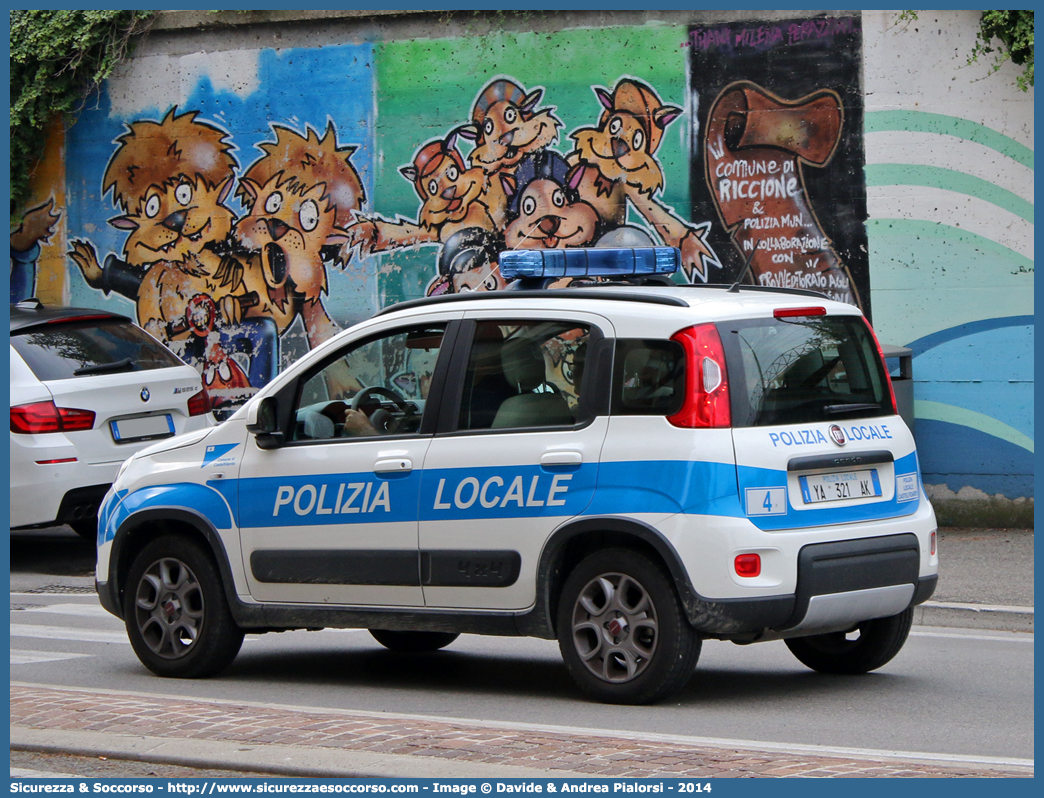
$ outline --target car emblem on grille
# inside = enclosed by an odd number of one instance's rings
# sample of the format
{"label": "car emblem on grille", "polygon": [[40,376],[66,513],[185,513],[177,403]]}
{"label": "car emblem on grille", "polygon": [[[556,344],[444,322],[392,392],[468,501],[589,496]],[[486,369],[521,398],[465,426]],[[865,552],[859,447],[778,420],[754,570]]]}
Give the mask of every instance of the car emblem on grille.
{"label": "car emblem on grille", "polygon": [[834,443],[840,446],[844,446],[846,442],[845,435],[841,427],[835,424],[829,427],[829,434]]}
{"label": "car emblem on grille", "polygon": [[144,402],[148,402],[150,398],[150,393],[148,387],[142,387],[140,394],[141,400]]}

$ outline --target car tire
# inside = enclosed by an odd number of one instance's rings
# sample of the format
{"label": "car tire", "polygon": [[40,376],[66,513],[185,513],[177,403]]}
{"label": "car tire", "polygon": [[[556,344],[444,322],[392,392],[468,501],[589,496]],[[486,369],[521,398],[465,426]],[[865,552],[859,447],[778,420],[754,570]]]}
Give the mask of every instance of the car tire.
{"label": "car tire", "polygon": [[124,620],[131,644],[140,661],[158,676],[180,678],[201,678],[217,674],[231,664],[241,648],[244,633],[236,624],[231,614],[218,568],[210,552],[194,540],[179,535],[165,535],[149,543],[135,558],[130,569],[124,592]]}
{"label": "car tire", "polygon": [[560,593],[557,616],[557,636],[562,657],[572,678],[585,693],[602,702],[620,704],[642,704],[655,702],[684,686],[692,674],[701,650],[702,640],[688,622],[672,582],[662,569],[643,554],[627,549],[609,549],[588,556],[569,574]]}
{"label": "car tire", "polygon": [[892,659],[904,645],[912,625],[913,611],[911,607],[903,612],[893,616],[865,621],[850,633],[838,632],[797,638],[785,639],[786,645],[798,660],[815,671],[832,674],[861,674],[880,668]]}
{"label": "car tire", "polygon": [[384,647],[396,653],[427,653],[436,651],[449,645],[459,637],[458,633],[435,632],[425,631],[398,631],[370,629],[370,634]]}

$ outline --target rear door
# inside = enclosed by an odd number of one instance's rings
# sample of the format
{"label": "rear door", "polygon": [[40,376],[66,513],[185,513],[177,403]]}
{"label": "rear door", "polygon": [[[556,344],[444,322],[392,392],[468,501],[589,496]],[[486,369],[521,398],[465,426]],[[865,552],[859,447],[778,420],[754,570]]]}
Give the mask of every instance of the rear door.
{"label": "rear door", "polygon": [[587,313],[470,311],[466,320],[448,386],[439,428],[425,459],[420,505],[421,578],[427,607],[519,610],[534,604],[537,562],[546,540],[559,525],[583,512],[591,502],[597,479],[600,451],[606,434],[608,415],[597,413],[587,353],[615,333],[606,318]]}
{"label": "rear door", "polygon": [[889,381],[872,335],[861,315],[830,316],[820,315],[733,321],[718,324],[727,359],[741,506],[750,520],[762,529],[786,529],[882,519],[913,513],[921,490],[913,436],[895,411]]}

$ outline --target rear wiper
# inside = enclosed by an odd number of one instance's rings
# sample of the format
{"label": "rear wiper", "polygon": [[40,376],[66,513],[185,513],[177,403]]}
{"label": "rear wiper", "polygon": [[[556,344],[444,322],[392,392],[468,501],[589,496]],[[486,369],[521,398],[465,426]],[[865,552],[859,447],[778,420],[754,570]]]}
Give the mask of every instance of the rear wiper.
{"label": "rear wiper", "polygon": [[89,365],[77,369],[73,371],[74,376],[121,371],[133,366],[133,362],[131,358],[126,358],[109,363]]}
{"label": "rear wiper", "polygon": [[844,413],[871,410],[879,410],[881,405],[873,403],[850,403],[848,404],[842,404],[828,405],[824,407],[825,412],[832,415]]}

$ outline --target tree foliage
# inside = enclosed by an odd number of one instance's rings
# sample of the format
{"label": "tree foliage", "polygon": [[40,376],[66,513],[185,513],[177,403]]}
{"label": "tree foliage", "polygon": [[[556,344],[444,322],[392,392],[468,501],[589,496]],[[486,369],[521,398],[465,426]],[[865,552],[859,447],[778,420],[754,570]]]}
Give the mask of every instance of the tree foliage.
{"label": "tree foliage", "polygon": [[[1023,72],[1016,77],[1016,84],[1024,92],[1034,85],[1034,12],[1030,10],[989,10],[982,12],[975,45],[967,60],[968,64],[976,63],[981,55],[996,54],[991,65],[990,74],[996,72],[1009,60],[1023,68]],[[919,19],[917,11],[905,10],[898,15],[897,23],[908,23]],[[995,45],[994,39],[1000,42],[1000,46]]]}
{"label": "tree foliage", "polygon": [[[990,72],[997,72],[1006,61],[1010,60],[1015,64],[1023,67],[1023,71],[1016,79],[1017,84],[1024,92],[1034,85],[1034,12],[1030,10],[991,10],[982,12],[977,40],[969,59],[969,63],[976,62],[979,56],[995,53]],[[993,43],[996,38],[1003,45],[998,47]]]}
{"label": "tree foliage", "polygon": [[11,217],[18,218],[29,193],[29,180],[43,149],[48,126],[58,116],[75,115],[86,99],[129,53],[136,39],[147,30],[155,12],[127,10],[11,10],[10,15],[10,85],[11,89],[10,138]]}

